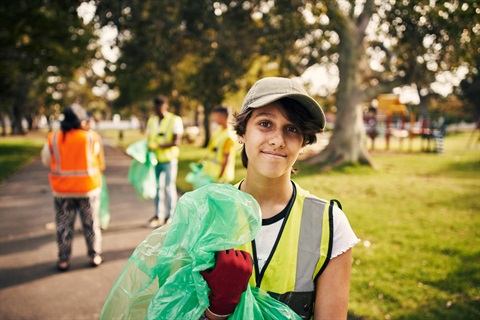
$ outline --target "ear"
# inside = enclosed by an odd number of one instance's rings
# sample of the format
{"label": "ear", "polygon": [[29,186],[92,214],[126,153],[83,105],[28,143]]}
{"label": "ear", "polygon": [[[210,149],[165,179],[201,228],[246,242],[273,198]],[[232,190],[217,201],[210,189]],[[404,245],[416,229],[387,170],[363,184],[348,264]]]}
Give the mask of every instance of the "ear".
{"label": "ear", "polygon": [[237,140],[239,144],[243,144],[245,140],[244,139],[244,135],[237,135]]}

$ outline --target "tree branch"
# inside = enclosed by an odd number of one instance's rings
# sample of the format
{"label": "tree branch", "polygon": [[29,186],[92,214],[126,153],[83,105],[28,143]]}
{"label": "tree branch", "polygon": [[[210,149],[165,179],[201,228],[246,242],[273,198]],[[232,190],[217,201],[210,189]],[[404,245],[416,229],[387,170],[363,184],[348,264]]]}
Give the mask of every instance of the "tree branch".
{"label": "tree branch", "polygon": [[361,101],[369,101],[376,98],[379,94],[390,92],[395,88],[400,86],[410,84],[403,78],[398,77],[393,80],[389,81],[382,81],[378,84],[374,86],[371,86],[362,91],[361,95]]}
{"label": "tree branch", "polygon": [[371,18],[374,12],[375,8],[374,4],[374,0],[366,0],[364,6],[362,13],[359,16],[356,22],[358,38],[359,42],[362,42],[365,36],[366,29]]}

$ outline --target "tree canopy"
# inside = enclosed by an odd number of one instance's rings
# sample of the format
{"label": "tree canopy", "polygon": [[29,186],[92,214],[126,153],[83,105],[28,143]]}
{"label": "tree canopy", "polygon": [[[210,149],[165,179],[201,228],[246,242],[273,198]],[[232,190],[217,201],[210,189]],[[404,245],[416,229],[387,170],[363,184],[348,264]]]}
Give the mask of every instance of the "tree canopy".
{"label": "tree canopy", "polygon": [[[418,92],[425,110],[426,99],[433,94],[432,85],[440,74],[466,67],[472,80],[478,72],[480,13],[479,1],[423,0],[333,0],[313,1],[305,0],[247,1],[229,0],[221,1],[153,0],[89,1],[96,6],[95,17],[89,25],[84,25],[76,12],[79,3],[75,1],[43,1],[40,6],[21,1],[2,3],[0,10],[5,19],[1,21],[0,44],[2,85],[0,92],[3,98],[0,107],[18,119],[27,107],[42,105],[51,108],[72,97],[72,80],[88,78],[92,85],[107,85],[119,93],[111,105],[118,110],[137,109],[146,112],[152,98],[159,93],[170,95],[178,112],[201,105],[207,116],[214,106],[224,103],[226,97],[248,89],[257,79],[267,75],[299,77],[310,67],[321,65],[337,71],[339,82],[334,98],[336,120],[329,145],[309,162],[328,169],[347,163],[372,164],[366,148],[361,106],[382,94],[402,86],[414,86]],[[105,78],[98,80],[91,71],[93,59],[103,59],[95,44],[95,35],[104,27],[117,28],[116,46],[121,50],[118,61],[105,61]],[[85,91],[80,95],[89,98]]]}
{"label": "tree canopy", "polygon": [[[474,1],[373,1],[344,1],[336,0],[314,1],[293,1],[279,0],[274,2],[210,1],[173,1],[160,4],[154,1],[120,1],[115,9],[99,0],[97,13],[104,24],[113,23],[130,36],[123,44],[124,78],[120,83],[126,98],[129,91],[143,99],[159,90],[171,92],[178,87],[181,95],[200,102],[207,110],[213,105],[222,103],[227,93],[250,84],[245,76],[255,61],[264,57],[276,66],[273,74],[285,76],[300,76],[308,67],[318,64],[333,64],[337,66],[340,81],[336,93],[336,122],[330,144],[323,152],[309,161],[328,168],[351,162],[372,163],[364,145],[365,135],[359,106],[396,87],[407,85],[414,85],[423,98],[432,92],[431,85],[439,72],[454,72],[460,65],[475,69],[472,57],[478,55],[479,39],[478,3]],[[133,84],[128,80],[136,73],[141,73],[140,81]],[[264,66],[256,76],[260,77],[269,69]]]}
{"label": "tree canopy", "polygon": [[38,105],[51,106],[67,97],[61,95],[66,92],[67,84],[74,74],[76,70],[82,66],[91,54],[89,46],[95,38],[90,30],[85,28],[76,11],[78,1],[42,1],[41,5],[26,0],[4,1],[0,4],[0,57],[0,97],[0,111],[9,115],[13,119],[12,133],[23,133],[21,122],[22,117],[38,112]]}

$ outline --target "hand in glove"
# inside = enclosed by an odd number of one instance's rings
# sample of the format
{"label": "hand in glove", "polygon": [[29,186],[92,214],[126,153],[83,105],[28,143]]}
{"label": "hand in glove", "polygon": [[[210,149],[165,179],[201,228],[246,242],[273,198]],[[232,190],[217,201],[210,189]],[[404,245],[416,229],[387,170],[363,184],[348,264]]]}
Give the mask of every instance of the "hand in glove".
{"label": "hand in glove", "polygon": [[202,271],[201,274],[207,283],[211,291],[209,298],[210,304],[209,310],[218,315],[228,315],[234,312],[236,306],[239,302],[242,294],[246,289],[252,272],[252,260],[249,253],[241,250],[235,250],[234,249],[217,252],[216,257],[216,263],[214,268]]}

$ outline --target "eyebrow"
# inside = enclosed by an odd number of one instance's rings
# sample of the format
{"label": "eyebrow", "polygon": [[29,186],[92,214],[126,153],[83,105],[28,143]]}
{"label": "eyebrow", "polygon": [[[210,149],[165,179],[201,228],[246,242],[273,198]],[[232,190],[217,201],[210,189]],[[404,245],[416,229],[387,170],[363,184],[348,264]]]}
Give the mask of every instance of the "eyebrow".
{"label": "eyebrow", "polygon": [[265,112],[261,112],[257,114],[257,116],[256,114],[254,118],[256,118],[264,116],[272,118],[275,118],[275,115],[273,113]]}

